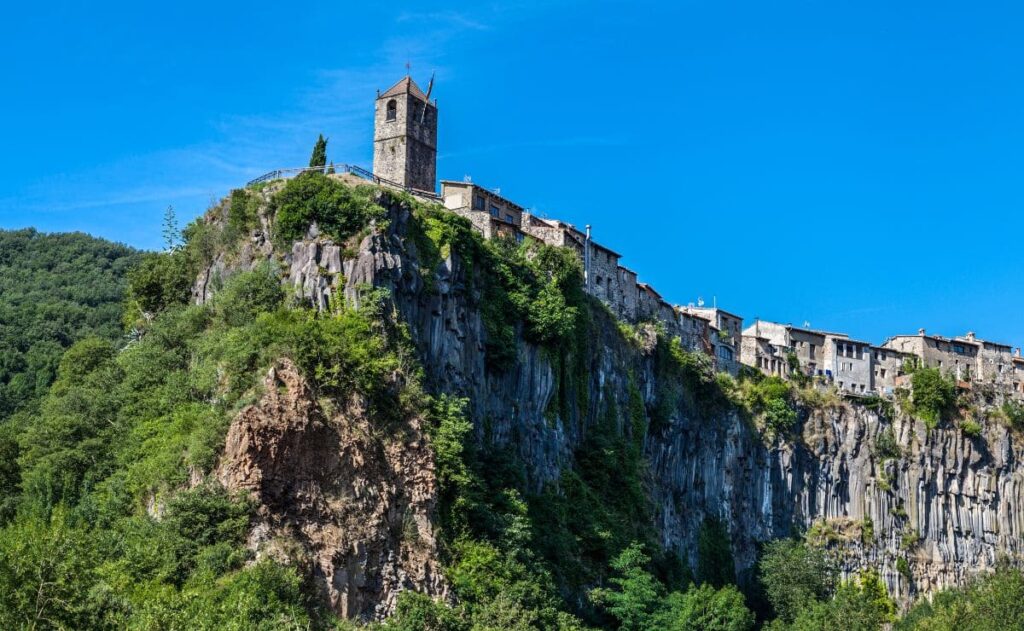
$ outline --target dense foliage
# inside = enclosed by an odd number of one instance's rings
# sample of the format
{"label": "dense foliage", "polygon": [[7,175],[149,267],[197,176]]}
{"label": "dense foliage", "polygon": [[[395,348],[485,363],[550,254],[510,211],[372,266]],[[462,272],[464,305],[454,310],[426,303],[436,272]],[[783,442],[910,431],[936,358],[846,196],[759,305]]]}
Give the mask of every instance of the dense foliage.
{"label": "dense foliage", "polygon": [[383,209],[373,201],[373,188],[368,186],[352,188],[334,178],[318,172],[309,172],[288,181],[282,190],[274,195],[271,202],[271,209],[275,216],[274,242],[280,247],[289,247],[292,242],[303,237],[314,222],[321,232],[341,244],[366,227],[369,220],[383,218]]}
{"label": "dense foliage", "polygon": [[950,378],[943,376],[938,368],[918,368],[912,374],[912,392],[911,401],[913,413],[924,421],[929,428],[933,428],[950,416],[956,400],[956,385]]}
{"label": "dense foliage", "polygon": [[56,375],[57,366],[64,351],[77,340],[93,335],[115,341],[122,336],[120,317],[125,284],[125,274],[138,258],[138,253],[124,246],[81,234],[44,234],[29,229],[16,231],[0,231],[0,424],[17,409],[30,406],[45,394]]}
{"label": "dense foliage", "polygon": [[922,600],[894,627],[899,631],[991,631],[1021,627],[1024,616],[1024,573],[1018,568],[1002,565],[992,574],[979,578],[964,588],[938,592],[930,601]]}
{"label": "dense foliage", "polygon": [[281,306],[283,295],[276,272],[269,267],[235,276],[209,306],[171,306],[152,319],[141,339],[118,353],[108,341],[93,337],[77,342],[63,357],[55,384],[36,415],[18,436],[21,493],[13,522],[0,532],[0,607],[7,629],[29,624],[73,628],[296,628],[324,618],[295,570],[264,562],[251,566],[244,545],[251,507],[209,483],[183,491],[196,474],[210,472],[231,416],[258,393],[257,378],[276,357],[291,356],[320,392],[341,396],[358,390],[395,415],[420,405],[418,391],[408,386],[399,393],[392,387],[395,371],[415,371],[379,327],[379,302],[368,295],[365,308],[324,315]]}

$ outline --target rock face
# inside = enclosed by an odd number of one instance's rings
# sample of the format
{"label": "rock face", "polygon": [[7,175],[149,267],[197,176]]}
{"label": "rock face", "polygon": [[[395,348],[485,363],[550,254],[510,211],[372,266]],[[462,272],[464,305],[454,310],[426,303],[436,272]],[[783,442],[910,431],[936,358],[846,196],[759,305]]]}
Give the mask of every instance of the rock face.
{"label": "rock face", "polygon": [[436,494],[432,452],[421,437],[416,419],[404,432],[378,437],[357,399],[332,416],[325,416],[295,366],[283,359],[267,374],[262,401],[241,411],[230,427],[217,477],[228,490],[248,492],[258,504],[257,519],[248,544],[260,555],[295,558],[294,543],[299,544],[301,557],[332,608],[346,618],[377,619],[392,612],[399,592],[408,588],[442,597],[447,590],[438,568],[432,519]]}
{"label": "rock face", "polygon": [[[1024,546],[1024,450],[1019,439],[994,423],[985,427],[981,437],[970,439],[954,428],[931,430],[901,413],[889,418],[863,406],[846,403],[824,410],[801,410],[797,438],[767,445],[758,431],[736,412],[701,414],[680,406],[644,443],[656,529],[663,545],[695,563],[699,529],[706,516],[722,519],[730,532],[738,576],[743,577],[755,563],[760,543],[809,528],[840,553],[845,573],[876,566],[894,596],[901,599],[956,583],[991,566],[999,555],[1020,555]],[[405,238],[410,209],[382,194],[389,216],[386,230],[368,234],[346,259],[336,245],[311,234],[282,258],[285,281],[301,296],[322,308],[333,298],[357,304],[363,286],[384,287],[418,347],[431,391],[468,397],[477,440],[512,448],[525,464],[532,491],[557,483],[563,468],[572,466],[574,450],[613,403],[618,411],[627,409],[632,381],[651,410],[659,381],[650,341],[626,341],[611,317],[597,309],[587,359],[587,378],[563,419],[544,415],[557,386],[554,369],[541,349],[519,340],[514,365],[499,374],[485,369],[485,335],[478,306],[479,288],[468,285],[461,261],[452,255],[442,262],[427,290],[412,240]],[[358,438],[358,409],[330,422],[317,417],[311,402],[301,397],[294,402],[303,411],[281,417],[272,410],[291,404],[268,389],[268,399],[239,418],[232,428],[221,479],[234,488],[259,489],[265,523],[253,536],[269,542],[280,529],[289,529],[309,545],[338,610],[347,614],[388,610],[398,584],[425,586],[430,594],[444,591],[433,561],[429,522],[433,480],[425,446],[416,442],[404,455]],[[415,554],[393,533],[411,509],[419,539]],[[891,430],[902,453],[897,458],[881,459],[876,446],[879,433]]]}

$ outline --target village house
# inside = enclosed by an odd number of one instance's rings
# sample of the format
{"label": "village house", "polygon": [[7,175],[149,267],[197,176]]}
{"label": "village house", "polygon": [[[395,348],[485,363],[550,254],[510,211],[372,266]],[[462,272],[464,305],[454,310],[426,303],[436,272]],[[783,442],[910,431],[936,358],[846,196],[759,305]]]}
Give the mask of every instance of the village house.
{"label": "village house", "polygon": [[839,390],[855,394],[866,394],[874,392],[872,381],[873,374],[872,363],[872,356],[869,343],[853,340],[844,335],[827,333],[822,354],[825,376],[827,381],[835,384]]}
{"label": "village house", "polygon": [[872,356],[872,378],[874,391],[881,395],[890,396],[894,394],[896,388],[905,385],[903,381],[907,362],[914,360],[914,355],[893,349],[873,345],[870,349]]}
{"label": "village house", "polygon": [[890,337],[881,346],[914,355],[922,367],[937,368],[944,374],[961,381],[968,381],[976,374],[981,346],[978,342],[965,338],[949,338],[928,335],[922,327],[916,335],[899,335]]}
{"label": "village house", "polygon": [[1013,357],[1012,356],[1013,373],[1012,388],[1013,392],[1020,394],[1024,394],[1024,360],[1021,356],[1020,348],[1017,348]]}
{"label": "village house", "polygon": [[974,332],[968,332],[965,336],[955,338],[956,340],[979,344],[979,349],[974,376],[979,382],[997,384],[1010,384],[1013,380],[1013,349],[1008,345],[990,341],[978,339]]}
{"label": "village house", "polygon": [[769,338],[757,335],[755,325],[742,332],[740,360],[743,365],[754,367],[766,375],[787,378],[789,374],[788,358],[784,348],[776,347]]}
{"label": "village house", "polygon": [[[769,321],[757,320],[754,324],[743,331],[743,337],[749,336],[765,339],[775,354],[775,359],[785,361],[787,365],[786,373],[791,372],[788,367],[790,356],[794,358],[801,372],[808,377],[830,377],[825,366],[825,350],[827,335],[837,338],[846,337],[839,334],[832,334]],[[757,364],[748,364],[757,368]]]}
{"label": "village house", "polygon": [[717,336],[715,343],[715,358],[718,369],[733,375],[738,375],[740,363],[743,331],[742,326],[742,317],[719,308],[689,305],[684,307],[677,307],[681,312],[708,319]]}
{"label": "village house", "polygon": [[521,241],[524,233],[520,230],[524,211],[522,207],[494,192],[470,182],[441,180],[441,197],[446,208],[470,220],[475,228],[486,238],[507,237]]}

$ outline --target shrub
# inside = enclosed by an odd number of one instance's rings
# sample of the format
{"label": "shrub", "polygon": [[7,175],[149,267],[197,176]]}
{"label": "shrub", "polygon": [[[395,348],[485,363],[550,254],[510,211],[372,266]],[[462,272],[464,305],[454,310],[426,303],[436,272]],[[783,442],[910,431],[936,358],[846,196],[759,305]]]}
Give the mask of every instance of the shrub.
{"label": "shrub", "polygon": [[982,432],[982,426],[975,421],[967,419],[961,422],[960,425],[961,432],[966,436],[970,438],[976,438],[981,436]]}
{"label": "shrub", "polygon": [[228,226],[239,233],[243,234],[259,225],[259,196],[246,189],[236,189],[231,192],[228,210]]}
{"label": "shrub", "polygon": [[908,581],[912,579],[912,575],[909,563],[905,557],[899,557],[896,562],[896,569],[898,573],[904,577]]}
{"label": "shrub", "polygon": [[258,314],[275,310],[284,301],[284,293],[278,273],[272,264],[267,263],[253,271],[240,273],[232,277],[226,284],[223,289],[216,294],[212,302],[215,318],[229,327],[240,327],[253,322]]}
{"label": "shrub", "polygon": [[754,415],[760,415],[764,422],[765,430],[772,436],[786,434],[794,428],[797,420],[797,414],[792,402],[792,392],[789,384],[778,377],[772,376],[756,382],[748,383],[745,394],[745,401],[748,408]]}
{"label": "shrub", "polygon": [[956,393],[955,384],[949,379],[942,376],[938,368],[919,368],[912,375],[912,391],[911,400],[913,412],[923,420],[929,429],[933,429],[943,420],[947,417],[956,399]]}
{"label": "shrub", "polygon": [[862,523],[861,536],[862,543],[865,545],[871,545],[874,540],[874,527],[873,520],[869,516],[864,518]]}
{"label": "shrub", "polygon": [[1013,428],[1021,429],[1024,428],[1024,405],[1012,400],[1006,400],[1002,405],[1000,409],[1008,424]]}
{"label": "shrub", "polygon": [[886,427],[879,432],[875,439],[875,456],[882,460],[895,459],[901,458],[902,453],[901,449],[896,439],[894,431],[891,425]]}
{"label": "shrub", "polygon": [[372,221],[382,219],[385,215],[385,210],[371,199],[373,188],[352,188],[337,180],[315,171],[292,179],[271,199],[271,209],[275,217],[274,230],[274,240],[278,247],[287,247],[294,241],[302,238],[312,224],[316,223],[322,233],[341,243],[356,234]]}
{"label": "shrub", "polygon": [[900,547],[904,550],[909,550],[915,547],[920,540],[920,535],[916,530],[910,529],[901,534]]}
{"label": "shrub", "polygon": [[151,316],[174,306],[187,304],[191,296],[191,288],[196,275],[196,270],[185,251],[180,250],[170,253],[150,253],[143,256],[139,264],[128,273],[128,300],[131,307],[126,317],[136,317],[139,311]]}

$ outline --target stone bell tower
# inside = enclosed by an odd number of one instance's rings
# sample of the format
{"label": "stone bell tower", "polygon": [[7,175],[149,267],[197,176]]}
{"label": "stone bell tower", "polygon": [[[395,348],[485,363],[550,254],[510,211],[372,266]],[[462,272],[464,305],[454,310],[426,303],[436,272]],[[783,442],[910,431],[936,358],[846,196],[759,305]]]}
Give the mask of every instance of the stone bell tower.
{"label": "stone bell tower", "polygon": [[433,79],[426,95],[410,77],[406,76],[386,91],[378,94],[375,105],[373,172],[375,176],[418,190],[434,192],[436,176],[437,118],[436,100],[431,104],[429,97]]}

